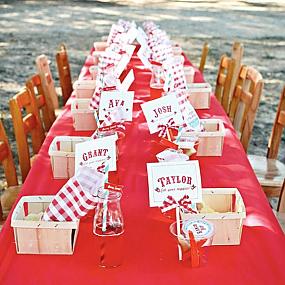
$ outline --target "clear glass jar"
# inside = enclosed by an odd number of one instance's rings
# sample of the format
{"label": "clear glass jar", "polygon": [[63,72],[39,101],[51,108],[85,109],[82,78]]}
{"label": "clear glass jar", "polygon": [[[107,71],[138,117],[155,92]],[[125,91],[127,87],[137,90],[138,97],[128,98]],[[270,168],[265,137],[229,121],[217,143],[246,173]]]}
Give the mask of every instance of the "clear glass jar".
{"label": "clear glass jar", "polygon": [[99,241],[100,245],[100,257],[99,266],[107,268],[117,267],[117,266],[121,265],[123,258],[123,240],[124,226],[123,217],[120,204],[121,194],[122,193],[104,190],[99,192],[99,196],[94,218],[93,232],[97,237]]}
{"label": "clear glass jar", "polygon": [[152,76],[150,82],[150,93],[151,99],[153,99],[160,98],[163,91],[164,81],[164,73],[162,67],[163,66],[159,63],[154,61],[152,61]]}

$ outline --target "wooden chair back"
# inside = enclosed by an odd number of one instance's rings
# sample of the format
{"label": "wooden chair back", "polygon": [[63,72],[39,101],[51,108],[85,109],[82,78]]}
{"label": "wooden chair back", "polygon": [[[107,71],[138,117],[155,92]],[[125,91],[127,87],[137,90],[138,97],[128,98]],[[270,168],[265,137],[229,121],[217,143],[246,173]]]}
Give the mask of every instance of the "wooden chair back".
{"label": "wooden chair back", "polygon": [[262,93],[264,83],[261,74],[252,67],[242,66],[239,75],[236,85],[231,103],[230,108],[229,116],[234,126],[240,137],[240,140],[246,152],[247,150],[250,138],[253,128],[254,122]]}
{"label": "wooden chair back", "polygon": [[238,42],[234,42],[232,46],[231,59],[232,57],[235,61],[235,66],[234,66],[232,79],[229,97],[229,102],[231,102],[237,79],[239,75],[240,69],[242,64],[242,60],[244,51],[244,47],[242,43]]}
{"label": "wooden chair back", "polygon": [[42,54],[36,58],[36,65],[39,76],[40,75],[44,92],[45,92],[47,101],[46,102],[50,110],[54,110],[59,108],[58,97],[55,88],[54,83],[50,69],[49,64],[48,58],[44,55]]}
{"label": "wooden chair back", "polygon": [[281,213],[285,213],[285,180],[284,178],[283,184],[281,188],[281,190],[279,199],[277,209],[277,211]]}
{"label": "wooden chair back", "polygon": [[206,63],[207,56],[209,51],[209,45],[206,41],[203,46],[201,56],[199,69],[202,74],[204,72],[204,68]]}
{"label": "wooden chair back", "polygon": [[277,159],[279,147],[281,140],[283,130],[285,126],[285,85],[281,94],[279,103],[274,123],[273,127],[269,141],[268,148],[267,157],[271,159]]}
{"label": "wooden chair back", "polygon": [[28,141],[28,135],[31,135],[32,147],[34,155],[38,153],[43,142],[45,137],[39,114],[35,97],[33,96],[28,88],[23,88],[20,92],[10,99],[10,110],[12,117],[14,128],[15,135],[18,151],[19,161],[22,177],[23,183],[29,171],[31,166],[30,159],[30,155]]}
{"label": "wooden chair back", "polygon": [[223,55],[220,60],[220,61],[217,78],[216,82],[216,86],[215,95],[216,97],[223,107],[226,113],[228,114],[229,110],[230,102],[230,90],[233,78],[233,74],[235,65],[235,60],[225,55]]}
{"label": "wooden chair back", "polygon": [[[44,130],[47,132],[49,130],[56,118],[54,111],[50,112],[49,111],[46,101],[46,94],[45,94],[39,74],[36,74],[32,76],[26,81],[26,86],[30,91],[32,95],[36,98],[37,102],[37,104],[44,127]],[[52,118],[50,118],[50,115],[52,115]]]}
{"label": "wooden chair back", "polygon": [[72,83],[71,73],[70,68],[67,52],[66,48],[64,44],[61,44],[59,50],[56,54],[56,59],[58,70],[59,78],[62,91],[63,106],[66,102],[70,96],[73,90]]}
{"label": "wooden chair back", "polygon": [[3,125],[1,119],[0,122],[0,163],[2,164],[4,171],[7,184],[8,187],[18,185],[18,181],[16,171],[15,165],[14,163],[12,154],[8,139]]}

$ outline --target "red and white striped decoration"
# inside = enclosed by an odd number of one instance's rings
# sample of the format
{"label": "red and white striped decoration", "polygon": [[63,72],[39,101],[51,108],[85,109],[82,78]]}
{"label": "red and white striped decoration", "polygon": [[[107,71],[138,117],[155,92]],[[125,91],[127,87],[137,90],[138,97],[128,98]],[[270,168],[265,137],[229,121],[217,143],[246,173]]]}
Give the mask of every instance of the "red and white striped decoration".
{"label": "red and white striped decoration", "polygon": [[192,203],[188,195],[184,195],[180,200],[176,201],[173,197],[169,195],[165,200],[160,208],[163,213],[170,210],[175,208],[178,207],[188,213],[197,213],[196,205]]}
{"label": "red and white striped decoration", "polygon": [[97,203],[97,194],[99,189],[103,188],[105,180],[105,175],[99,169],[95,170],[83,165],[73,177],[69,179],[65,185],[61,188],[52,201],[46,210],[43,216],[43,221],[75,221],[86,215],[88,211],[94,209]]}
{"label": "red and white striped decoration", "polygon": [[164,62],[163,67],[163,68],[165,75],[166,81],[165,79],[164,90],[165,92],[172,91],[178,89],[187,89],[186,77],[185,76],[182,59],[181,60],[174,57]]}
{"label": "red and white striped decoration", "polygon": [[167,129],[169,128],[173,128],[177,127],[175,125],[175,123],[173,118],[170,118],[168,122],[165,124],[160,124],[158,125],[159,131],[159,132],[158,136],[161,137],[165,137],[167,134]]}

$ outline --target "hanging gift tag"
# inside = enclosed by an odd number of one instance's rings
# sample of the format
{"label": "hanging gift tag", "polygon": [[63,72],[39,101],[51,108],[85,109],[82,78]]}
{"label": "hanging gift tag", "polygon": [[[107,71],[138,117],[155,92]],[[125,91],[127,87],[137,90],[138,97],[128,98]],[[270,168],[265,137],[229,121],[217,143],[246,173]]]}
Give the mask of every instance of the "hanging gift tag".
{"label": "hanging gift tag", "polygon": [[99,120],[104,120],[108,115],[116,110],[120,112],[120,121],[132,121],[132,114],[133,106],[134,92],[132,91],[127,92],[123,91],[110,91],[104,92],[104,90],[101,94],[101,96],[99,108]]}
{"label": "hanging gift tag", "polygon": [[187,94],[186,90],[182,89],[179,89],[165,93],[165,96],[174,95],[175,95],[178,101],[180,108],[181,113],[182,113],[185,125],[183,129],[183,131],[200,131],[201,129],[201,125],[200,120],[195,110],[188,100],[187,98]]}
{"label": "hanging gift tag", "polygon": [[201,202],[202,200],[201,178],[200,174],[199,161],[184,161],[182,162],[169,162],[151,163],[147,163],[148,180],[149,192],[149,199],[150,207],[154,207],[157,206],[161,207],[168,196],[170,196],[177,202],[178,206],[184,204],[185,197],[193,203]]}
{"label": "hanging gift tag", "polygon": [[126,77],[124,78],[123,82],[120,82],[120,79],[117,79],[117,84],[116,82],[117,90],[122,91],[126,91],[124,92],[128,91],[131,85],[134,81],[135,78],[134,75],[133,69],[131,69],[128,73]]}
{"label": "hanging gift tag", "polygon": [[166,96],[153,100],[149,101],[140,105],[146,118],[147,123],[151,134],[158,132],[163,133],[159,136],[165,136],[167,129],[173,127],[178,126],[183,123],[183,118],[179,106],[177,99],[173,94],[173,96],[169,95],[170,96]]}
{"label": "hanging gift tag", "polygon": [[177,150],[171,149],[167,149],[157,154],[156,156],[159,162],[180,161],[187,161],[189,160],[189,156]]}
{"label": "hanging gift tag", "polygon": [[102,138],[98,138],[93,140],[82,143],[76,144],[75,149],[75,172],[78,170],[80,166],[87,166],[95,169],[108,159],[109,169],[111,171],[116,171],[116,142],[118,138],[117,134],[113,135],[107,136]]}
{"label": "hanging gift tag", "polygon": [[118,192],[122,193],[123,187],[123,185],[119,185],[111,183],[105,183],[104,185],[104,189],[110,191]]}
{"label": "hanging gift tag", "polygon": [[183,222],[182,228],[183,232],[187,235],[190,230],[193,234],[196,241],[198,241],[204,239],[208,239],[214,236],[214,228],[213,224],[205,220],[201,219],[197,220],[187,220]]}
{"label": "hanging gift tag", "polygon": [[176,140],[177,145],[178,143],[179,148],[184,149],[193,149],[197,142],[198,142],[199,138],[198,136],[193,134],[193,136],[187,136],[187,137],[182,135],[179,140]]}

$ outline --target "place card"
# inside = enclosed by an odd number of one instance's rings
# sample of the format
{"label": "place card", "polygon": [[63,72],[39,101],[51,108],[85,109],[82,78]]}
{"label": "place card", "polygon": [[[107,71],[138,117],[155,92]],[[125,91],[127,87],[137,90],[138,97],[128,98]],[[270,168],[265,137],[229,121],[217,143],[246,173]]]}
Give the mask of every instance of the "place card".
{"label": "place card", "polygon": [[116,84],[117,90],[122,91],[123,91],[127,92],[129,89],[135,78],[134,75],[133,69],[131,69],[128,73],[126,77],[124,79],[122,83],[119,78],[118,80],[117,78],[117,82]]}
{"label": "place card", "polygon": [[150,207],[161,207],[168,196],[173,197],[177,201],[181,200],[186,194],[193,204],[198,202],[202,202],[202,194],[201,181],[200,170],[198,161],[182,161],[180,162],[167,162],[151,163],[147,163],[148,180],[149,192],[149,203]]}
{"label": "place card", "polygon": [[137,28],[133,26],[134,27],[132,27],[128,30],[126,34],[127,40],[128,43],[131,44],[134,42],[137,36]]}
{"label": "place card", "polygon": [[121,55],[121,58],[115,67],[114,74],[117,77],[115,78],[119,78],[122,73],[127,66],[129,62],[131,57],[126,53]]}
{"label": "place card", "polygon": [[183,118],[180,109],[178,101],[175,95],[169,95],[153,100],[149,101],[145,103],[141,104],[141,107],[145,116],[149,129],[150,133],[152,134],[162,130],[163,128],[167,128],[183,124]]}
{"label": "place card", "polygon": [[148,47],[147,42],[147,38],[148,38],[146,34],[142,28],[140,27],[137,28],[137,33],[136,38],[137,42],[141,45],[140,46],[146,49]]}
{"label": "place card", "polygon": [[99,138],[81,143],[75,144],[75,172],[82,166],[87,166],[91,168],[96,169],[102,165],[107,159],[110,171],[116,171],[116,141],[118,138],[117,134],[112,135],[101,138]]}
{"label": "place card", "polygon": [[111,113],[115,111],[119,111],[121,119],[125,121],[132,121],[133,99],[134,101],[134,91],[119,91],[115,90],[117,91],[103,91],[101,94],[100,102],[99,107],[99,120],[103,120]]}
{"label": "place card", "polygon": [[143,64],[145,68],[150,69],[150,71],[152,67],[150,61],[149,62],[150,52],[148,48],[145,48],[141,46],[137,53],[137,55]]}

